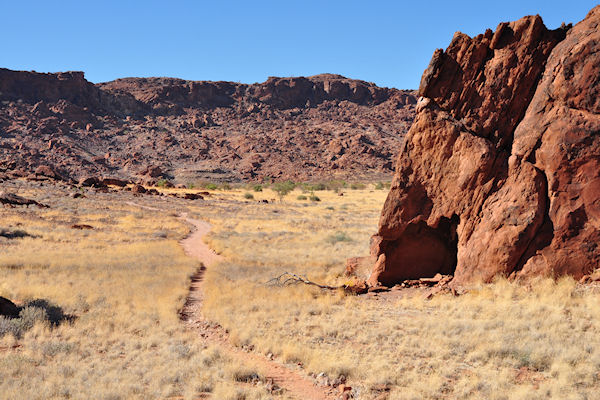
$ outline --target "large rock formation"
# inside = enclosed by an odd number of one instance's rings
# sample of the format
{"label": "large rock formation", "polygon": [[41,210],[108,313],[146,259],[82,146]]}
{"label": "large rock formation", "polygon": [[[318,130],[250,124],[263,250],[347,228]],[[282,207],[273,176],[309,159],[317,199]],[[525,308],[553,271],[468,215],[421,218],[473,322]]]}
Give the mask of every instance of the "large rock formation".
{"label": "large rock formation", "polygon": [[500,24],[495,32],[489,31],[473,38],[457,32],[446,51],[437,50],[422,78],[416,117],[398,158],[395,177],[381,216],[379,230],[373,239],[371,251],[376,261],[368,283],[392,284],[401,280],[432,276],[437,273],[454,274],[454,285],[490,280],[498,274],[515,277],[568,274],[579,277],[598,267],[600,258],[600,8],[596,7],[575,28],[565,27],[552,31],[547,30],[539,16],[529,16],[515,22]]}
{"label": "large rock formation", "polygon": [[117,176],[130,179],[141,179],[148,167],[159,167],[164,176],[186,183],[201,180],[228,180],[273,178],[309,180],[368,176],[374,179],[392,176],[392,159],[412,121],[416,99],[414,92],[378,87],[374,84],[328,74],[304,78],[269,78],[266,82],[249,85],[230,82],[199,82],[170,78],[128,78],[95,85],[87,81],[81,72],[48,74],[0,69],[0,171],[25,176],[36,173],[39,168],[55,171],[57,176],[71,177],[76,180],[90,176]]}

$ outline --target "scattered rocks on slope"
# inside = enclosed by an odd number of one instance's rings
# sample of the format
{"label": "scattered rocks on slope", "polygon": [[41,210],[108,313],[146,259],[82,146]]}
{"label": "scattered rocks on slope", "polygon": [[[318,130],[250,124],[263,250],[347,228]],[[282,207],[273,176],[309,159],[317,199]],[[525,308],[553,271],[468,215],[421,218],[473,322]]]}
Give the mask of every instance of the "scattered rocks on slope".
{"label": "scattered rocks on slope", "polygon": [[[227,82],[195,82],[169,78],[130,78],[94,85],[84,79],[83,72],[50,74],[0,69],[0,130],[6,133],[0,140],[0,165],[7,165],[11,176],[30,176],[34,179],[47,175],[32,175],[39,166],[50,165],[67,177],[82,178],[114,175],[151,184],[162,178],[174,179],[185,183],[198,180],[283,179],[332,179],[332,170],[341,177],[370,176],[379,179],[392,175],[392,160],[413,119],[416,98],[414,92],[378,87],[374,84],[329,74],[294,78],[270,78],[264,83],[249,85]],[[329,143],[336,143],[338,148],[325,151]]]}

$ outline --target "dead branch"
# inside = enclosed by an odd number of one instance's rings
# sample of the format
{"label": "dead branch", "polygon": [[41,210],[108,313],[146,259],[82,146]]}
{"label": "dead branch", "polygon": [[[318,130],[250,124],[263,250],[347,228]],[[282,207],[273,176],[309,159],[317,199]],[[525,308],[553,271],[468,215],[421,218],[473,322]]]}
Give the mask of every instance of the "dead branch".
{"label": "dead branch", "polygon": [[344,289],[344,286],[337,286],[323,285],[310,280],[305,277],[293,273],[285,272],[280,275],[267,281],[265,284],[271,286],[280,286],[278,287],[288,286],[296,284],[304,284],[317,287],[321,289],[332,290]]}

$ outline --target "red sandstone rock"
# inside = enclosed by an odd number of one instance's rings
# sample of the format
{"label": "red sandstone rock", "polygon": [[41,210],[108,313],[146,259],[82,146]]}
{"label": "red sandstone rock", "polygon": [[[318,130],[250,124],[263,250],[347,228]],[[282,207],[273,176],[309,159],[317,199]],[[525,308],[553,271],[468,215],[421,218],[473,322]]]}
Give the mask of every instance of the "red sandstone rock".
{"label": "red sandstone rock", "polygon": [[57,180],[61,180],[63,179],[61,175],[57,173],[55,169],[47,165],[41,165],[35,169],[35,174]]}
{"label": "red sandstone rock", "polygon": [[345,292],[351,294],[358,295],[367,293],[369,288],[365,281],[360,281],[346,286],[345,285],[344,290]]}
{"label": "red sandstone rock", "polygon": [[433,276],[437,273],[455,275],[453,286],[481,280],[489,281],[497,274],[520,277],[569,274],[579,278],[598,266],[600,259],[600,159],[600,104],[598,77],[600,73],[600,7],[596,7],[587,18],[570,30],[547,31],[538,15],[514,22],[500,24],[495,33],[490,31],[473,38],[457,33],[446,51],[437,50],[422,78],[416,119],[408,134],[397,164],[397,171],[381,216],[379,229],[371,251],[378,257],[369,280],[369,285],[392,284],[402,280]]}
{"label": "red sandstone rock", "polygon": [[524,118],[515,131],[512,152],[515,164],[529,164],[542,174],[546,190],[544,202],[544,217],[533,240],[522,257],[520,276],[547,275],[562,275],[567,274],[579,277],[600,266],[600,166],[600,81],[600,5],[591,11],[585,19],[570,30],[565,40],[558,44],[547,61],[545,72]]}
{"label": "red sandstone rock", "polygon": [[128,182],[125,180],[114,178],[104,178],[103,177],[102,182],[104,185],[110,185],[114,186],[123,187],[127,186]]}
{"label": "red sandstone rock", "polygon": [[90,225],[86,224],[74,224],[70,226],[72,229],[85,230],[91,230],[95,229]]}
{"label": "red sandstone rock", "polygon": [[141,175],[145,175],[152,178],[159,178],[163,176],[163,172],[161,168],[157,166],[150,166],[145,169],[145,170],[141,172]]}
{"label": "red sandstone rock", "polygon": [[97,177],[87,177],[80,180],[79,183],[81,186],[92,187],[100,188],[106,186],[102,180],[103,179],[101,179]]}
{"label": "red sandstone rock", "polygon": [[201,194],[195,193],[185,193],[184,195],[184,199],[193,200],[203,200],[204,198]]}
{"label": "red sandstone rock", "polygon": [[377,258],[373,256],[369,256],[367,257],[357,257],[349,258],[346,263],[345,274],[347,276],[354,276],[358,277],[362,279],[367,279],[370,273],[370,270]]}
{"label": "red sandstone rock", "polygon": [[137,184],[133,186],[132,191],[133,193],[140,194],[146,193],[148,191],[141,185]]}

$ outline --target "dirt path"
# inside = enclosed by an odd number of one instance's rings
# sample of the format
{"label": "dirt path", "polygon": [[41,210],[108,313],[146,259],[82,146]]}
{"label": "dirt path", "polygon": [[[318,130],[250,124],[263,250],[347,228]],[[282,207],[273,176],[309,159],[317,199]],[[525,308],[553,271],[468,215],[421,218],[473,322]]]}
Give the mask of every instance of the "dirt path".
{"label": "dirt path", "polygon": [[189,218],[186,214],[180,217],[196,228],[188,237],[181,241],[182,246],[187,254],[196,258],[204,264],[192,277],[189,294],[185,304],[181,312],[181,316],[184,321],[199,332],[200,336],[212,342],[216,342],[233,357],[238,359],[241,364],[258,364],[265,374],[269,386],[273,388],[283,388],[287,396],[298,399],[332,400],[337,398],[335,389],[317,386],[297,372],[278,362],[257,353],[249,353],[235,347],[229,343],[227,334],[223,328],[204,319],[201,312],[203,297],[202,287],[204,271],[217,263],[222,258],[204,243],[203,238],[210,230],[210,224],[200,220]]}

